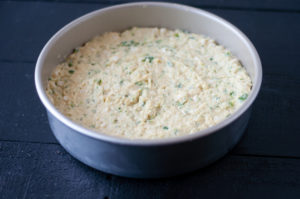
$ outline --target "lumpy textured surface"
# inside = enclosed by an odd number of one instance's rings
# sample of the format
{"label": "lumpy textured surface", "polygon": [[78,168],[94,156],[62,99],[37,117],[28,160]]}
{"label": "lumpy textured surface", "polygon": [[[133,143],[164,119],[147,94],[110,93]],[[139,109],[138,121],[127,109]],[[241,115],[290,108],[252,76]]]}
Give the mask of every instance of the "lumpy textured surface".
{"label": "lumpy textured surface", "polygon": [[105,134],[135,139],[153,139],[179,136],[194,133],[219,123],[238,109],[247,98],[251,90],[252,83],[249,76],[238,60],[226,49],[208,37],[179,30],[169,30],[162,28],[132,28],[121,33],[115,32],[109,32],[94,38],[83,46],[75,49],[67,59],[56,67],[48,81],[47,89],[47,95],[58,110],[74,121],[86,127]]}

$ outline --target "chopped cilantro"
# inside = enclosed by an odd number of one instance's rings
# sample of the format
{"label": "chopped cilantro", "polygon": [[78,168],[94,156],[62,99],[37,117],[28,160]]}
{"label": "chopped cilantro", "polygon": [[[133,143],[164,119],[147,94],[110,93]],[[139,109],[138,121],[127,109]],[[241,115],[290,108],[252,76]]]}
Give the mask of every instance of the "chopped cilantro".
{"label": "chopped cilantro", "polygon": [[74,73],[74,70],[69,70],[69,73],[72,74]]}
{"label": "chopped cilantro", "polygon": [[119,44],[122,46],[127,47],[135,46],[139,45],[139,42],[136,42],[132,40],[130,41],[123,41]]}
{"label": "chopped cilantro", "polygon": [[244,95],[243,93],[243,95],[238,98],[243,101],[247,99],[248,95],[246,92]]}
{"label": "chopped cilantro", "polygon": [[98,82],[97,82],[99,86],[102,84],[102,80],[100,80],[102,79],[98,80]]}
{"label": "chopped cilantro", "polygon": [[182,107],[186,102],[187,101],[182,102],[182,103],[178,101],[176,102],[177,106]]}
{"label": "chopped cilantro", "polygon": [[230,96],[232,96],[236,93],[233,91],[231,93],[230,91]]}
{"label": "chopped cilantro", "polygon": [[166,126],[163,127],[164,130],[168,130],[168,127]]}
{"label": "chopped cilantro", "polygon": [[175,33],[174,36],[178,38],[179,38],[179,34],[177,33]]}
{"label": "chopped cilantro", "polygon": [[180,83],[175,86],[178,88],[182,88],[182,84]]}
{"label": "chopped cilantro", "polygon": [[68,64],[69,67],[72,67],[73,65],[72,61],[71,63],[70,61]]}
{"label": "chopped cilantro", "polygon": [[137,81],[139,82],[135,82],[135,85],[142,86],[143,84],[143,82],[141,81]]}
{"label": "chopped cilantro", "polygon": [[211,56],[209,60],[212,61],[213,59]]}
{"label": "chopped cilantro", "polygon": [[73,51],[73,53],[75,53],[79,52],[79,49],[78,48],[74,48]]}
{"label": "chopped cilantro", "polygon": [[146,62],[148,59],[149,63],[153,63],[152,62],[154,58],[153,56],[146,56],[142,61],[142,62]]}

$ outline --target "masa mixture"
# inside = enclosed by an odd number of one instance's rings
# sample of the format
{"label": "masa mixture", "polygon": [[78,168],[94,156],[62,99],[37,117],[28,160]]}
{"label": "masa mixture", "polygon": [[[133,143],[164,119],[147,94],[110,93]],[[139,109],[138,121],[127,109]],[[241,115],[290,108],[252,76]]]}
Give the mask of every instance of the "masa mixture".
{"label": "masa mixture", "polygon": [[62,63],[57,66],[49,79],[47,87],[47,95],[58,110],[74,121],[86,127],[106,134],[134,139],[152,139],[179,136],[193,133],[212,126],[220,122],[237,110],[247,98],[251,90],[252,84],[247,73],[238,60],[229,51],[208,37],[179,30],[174,31],[163,28],[132,28],[121,33],[117,32],[109,32],[94,38],[81,47],[74,49],[73,53]]}

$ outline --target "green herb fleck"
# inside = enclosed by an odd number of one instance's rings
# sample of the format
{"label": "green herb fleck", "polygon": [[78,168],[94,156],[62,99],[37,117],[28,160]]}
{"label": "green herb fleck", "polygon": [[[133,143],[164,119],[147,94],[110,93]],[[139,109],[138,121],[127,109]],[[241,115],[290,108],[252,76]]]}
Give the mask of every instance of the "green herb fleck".
{"label": "green herb fleck", "polygon": [[139,82],[135,82],[135,85],[142,86],[143,84],[143,82],[141,81],[137,81]]}
{"label": "green herb fleck", "polygon": [[69,70],[69,73],[72,74],[74,73],[74,70]]}
{"label": "green herb fleck", "polygon": [[235,92],[233,90],[231,93],[230,91],[230,96],[234,96]]}
{"label": "green herb fleck", "polygon": [[79,52],[79,49],[78,48],[74,48],[73,51],[73,53],[75,53]]}
{"label": "green herb fleck", "polygon": [[182,103],[178,101],[176,102],[177,106],[182,107],[187,101],[182,102]]}
{"label": "green herb fleck", "polygon": [[226,52],[226,55],[229,56],[231,55],[230,52]]}
{"label": "green herb fleck", "polygon": [[168,127],[166,126],[163,127],[164,130],[168,130]]}
{"label": "green herb fleck", "polygon": [[154,58],[153,56],[146,56],[142,61],[142,62],[146,62],[148,59],[149,63],[153,63],[152,62]]}
{"label": "green herb fleck", "polygon": [[212,61],[213,59],[211,56],[209,60]]}
{"label": "green herb fleck", "polygon": [[72,61],[71,63],[70,61],[68,64],[69,67],[72,67],[73,65]]}
{"label": "green herb fleck", "polygon": [[119,83],[121,86],[124,82],[124,80],[121,80]]}
{"label": "green herb fleck", "polygon": [[95,128],[95,125],[90,125],[91,128]]}
{"label": "green herb fleck", "polygon": [[178,88],[182,88],[182,84],[180,83],[175,86]]}
{"label": "green herb fleck", "polygon": [[234,103],[233,102],[229,102],[230,107],[234,107]]}
{"label": "green herb fleck", "polygon": [[127,47],[135,46],[139,45],[139,42],[136,42],[132,40],[130,41],[123,41],[119,44],[122,46]]}
{"label": "green herb fleck", "polygon": [[175,135],[179,134],[178,133],[178,129],[175,129],[174,132]]}
{"label": "green herb fleck", "polygon": [[244,94],[238,98],[241,99],[239,100],[243,101],[247,99],[248,95],[246,92],[245,94]]}
{"label": "green herb fleck", "polygon": [[102,84],[102,80],[100,80],[102,79],[98,80],[98,82],[97,82],[99,86]]}
{"label": "green herb fleck", "polygon": [[158,44],[162,42],[162,40],[156,40],[156,44],[157,42]]}
{"label": "green herb fleck", "polygon": [[178,38],[179,38],[179,34],[177,33],[175,33],[174,36]]}
{"label": "green herb fleck", "polygon": [[48,78],[48,81],[52,80],[50,79],[52,78]]}

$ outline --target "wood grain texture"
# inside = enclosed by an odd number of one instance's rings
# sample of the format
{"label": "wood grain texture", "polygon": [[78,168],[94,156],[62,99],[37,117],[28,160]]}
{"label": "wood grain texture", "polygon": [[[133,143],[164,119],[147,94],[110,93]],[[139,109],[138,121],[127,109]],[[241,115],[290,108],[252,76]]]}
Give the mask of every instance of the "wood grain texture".
{"label": "wood grain texture", "polygon": [[[263,0],[265,1],[259,0],[203,0],[183,0],[185,1],[177,0],[165,0],[165,2],[170,2],[184,4],[197,7],[209,8],[228,9],[256,10],[259,11],[272,11],[295,12],[300,11],[300,2],[297,0]],[[55,0],[55,2],[81,3],[95,3],[93,4],[99,3],[103,4],[112,5],[131,2],[140,2],[146,0],[136,0],[132,1],[120,0]],[[52,0],[38,0],[41,2],[47,2]],[[16,0],[19,1],[25,1],[23,0]],[[1,2],[6,0],[0,0]],[[154,1],[150,0],[148,1]]]}
{"label": "wood grain texture", "polygon": [[198,1],[186,0],[181,3],[198,7],[202,7],[230,21],[243,31],[253,42],[261,56],[264,74],[262,88],[254,106],[247,130],[241,141],[229,155],[210,166],[192,173],[172,178],[152,180],[139,180],[123,178],[103,173],[87,167],[70,156],[57,142],[51,132],[47,121],[45,109],[38,98],[34,85],[34,72],[35,62],[41,49],[51,36],[63,26],[74,19],[86,13],[106,6],[126,2],[122,0],[89,0],[85,4],[82,0],[32,1],[0,1],[0,27],[5,27],[0,30],[0,89],[1,93],[0,102],[0,198],[10,199],[17,198],[101,198],[105,199],[124,198],[270,198],[300,198],[300,129],[299,125],[300,111],[300,38],[300,0],[290,0],[243,1],[235,0],[204,0]]}
{"label": "wood grain texture", "polygon": [[1,30],[0,44],[1,42],[0,51],[0,60],[19,62],[34,62],[36,61],[41,50],[48,40],[62,27],[76,18],[81,16],[86,13],[103,7],[103,5],[79,4],[54,3],[34,2],[0,2],[0,26],[5,28]]}
{"label": "wood grain texture", "polygon": [[58,145],[48,144],[18,143],[6,142],[1,141],[0,144],[0,192],[2,198],[72,198],[109,198],[111,199],[126,198],[206,198],[210,197],[217,198],[300,198],[300,159],[286,159],[255,157],[246,157],[229,155],[209,167],[181,176],[166,179],[148,180],[140,180],[123,178],[103,173],[90,168],[75,160]]}
{"label": "wood grain texture", "polygon": [[35,63],[18,63],[0,62],[1,67],[0,80],[0,90],[2,91],[0,103],[0,139],[5,140],[39,142],[47,142],[45,143],[57,142],[50,131],[50,128],[47,119],[46,112],[37,95],[34,83],[34,71]]}

